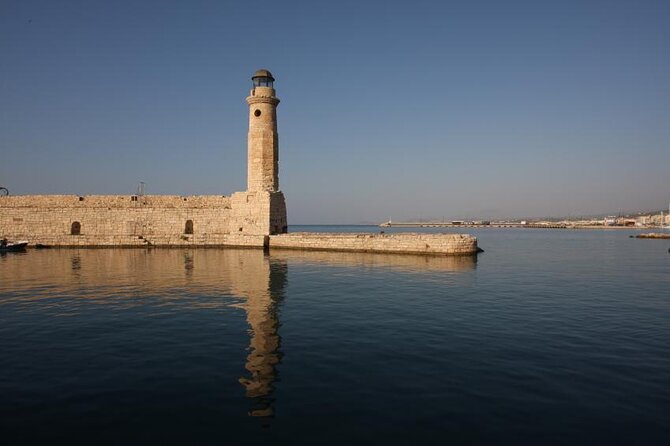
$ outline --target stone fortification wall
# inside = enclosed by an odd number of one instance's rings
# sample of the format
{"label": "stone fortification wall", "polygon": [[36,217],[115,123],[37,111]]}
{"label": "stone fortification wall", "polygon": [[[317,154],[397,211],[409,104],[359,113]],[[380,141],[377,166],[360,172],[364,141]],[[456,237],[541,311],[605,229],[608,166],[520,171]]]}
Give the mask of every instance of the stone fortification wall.
{"label": "stone fortification wall", "polygon": [[477,238],[464,234],[425,234],[415,233],[389,234],[351,233],[294,233],[270,236],[270,249],[290,249],[387,253],[421,254],[428,255],[471,255],[478,253]]}
{"label": "stone fortification wall", "polygon": [[21,195],[0,197],[0,208],[4,209],[15,208],[70,208],[77,209],[100,208],[129,209],[136,209],[144,207],[151,208],[168,208],[191,209],[214,208],[229,209],[231,205],[231,198],[227,196],[189,196],[167,195],[146,195],[142,196],[130,195],[88,195],[84,196],[70,195]]}
{"label": "stone fortification wall", "polygon": [[232,197],[220,196],[95,196],[49,195],[0,197],[0,237],[6,237],[12,240],[28,240],[32,245],[39,244],[54,246],[164,246],[187,245],[216,246],[250,246],[261,247],[267,245],[267,235],[286,231],[286,209],[282,192],[237,192]]}

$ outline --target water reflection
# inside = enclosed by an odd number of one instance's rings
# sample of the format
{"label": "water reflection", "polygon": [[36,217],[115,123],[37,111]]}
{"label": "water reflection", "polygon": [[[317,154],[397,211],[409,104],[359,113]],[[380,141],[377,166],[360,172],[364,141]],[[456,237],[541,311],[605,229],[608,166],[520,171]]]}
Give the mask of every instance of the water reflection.
{"label": "water reflection", "polygon": [[284,259],[290,263],[323,264],[334,266],[357,267],[376,267],[390,269],[410,273],[441,272],[439,273],[461,272],[476,269],[477,256],[434,256],[368,253],[285,250],[274,249],[271,253],[271,257]]}
{"label": "water reflection", "polygon": [[244,367],[248,373],[238,379],[251,403],[248,413],[252,416],[267,417],[274,415],[274,390],[282,357],[280,329],[280,312],[287,287],[289,266],[322,265],[352,268],[386,268],[411,274],[436,273],[439,278],[475,269],[476,257],[434,257],[356,253],[273,251],[269,256],[260,250],[211,249],[183,250],[149,249],[55,250],[31,251],[24,255],[3,257],[0,261],[0,304],[15,303],[28,306],[55,298],[69,298],[68,315],[76,314],[79,305],[101,304],[116,309],[149,304],[169,308],[176,313],[185,309],[211,309],[231,306],[244,310],[249,328],[249,340]]}
{"label": "water reflection", "polygon": [[183,252],[184,260],[184,266],[185,276],[188,278],[192,278],[194,266],[193,252],[185,251]]}
{"label": "water reflection", "polygon": [[[270,280],[274,270],[270,265],[277,262],[284,265],[308,265],[312,264],[354,268],[369,267],[395,270],[411,274],[434,273],[444,274],[459,273],[476,269],[477,256],[450,257],[386,254],[273,250],[268,257],[261,250],[211,249],[181,250],[159,249],[52,249],[48,250],[31,250],[26,253],[14,253],[0,257],[0,289],[15,290],[46,286],[52,287],[66,291],[83,283],[108,290],[110,294],[99,292],[86,297],[92,299],[124,296],[128,290],[135,294],[148,291],[172,297],[171,291],[186,288],[192,296],[201,292],[207,296],[233,294],[244,299],[250,291],[257,294],[259,279],[268,293],[274,280]],[[203,300],[191,299],[190,305],[201,305]]]}
{"label": "water reflection", "polygon": [[264,257],[262,262],[245,269],[249,274],[243,275],[249,280],[245,282],[245,289],[240,291],[244,293],[247,298],[245,302],[239,306],[247,312],[247,320],[251,328],[249,350],[245,366],[250,376],[242,377],[238,380],[246,388],[246,397],[254,399],[254,404],[248,415],[265,417],[273,415],[274,410],[272,405],[274,401],[272,394],[277,377],[276,366],[280,363],[282,355],[280,348],[281,344],[281,338],[278,332],[279,326],[279,312],[287,280],[287,263],[281,260]]}

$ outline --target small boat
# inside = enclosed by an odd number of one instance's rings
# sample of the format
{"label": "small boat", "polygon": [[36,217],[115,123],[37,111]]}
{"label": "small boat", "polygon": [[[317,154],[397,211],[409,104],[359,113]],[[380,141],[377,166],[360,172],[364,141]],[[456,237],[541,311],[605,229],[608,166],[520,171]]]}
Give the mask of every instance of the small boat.
{"label": "small boat", "polygon": [[0,252],[17,252],[24,251],[29,242],[27,241],[9,242],[6,240],[2,240],[0,243]]}

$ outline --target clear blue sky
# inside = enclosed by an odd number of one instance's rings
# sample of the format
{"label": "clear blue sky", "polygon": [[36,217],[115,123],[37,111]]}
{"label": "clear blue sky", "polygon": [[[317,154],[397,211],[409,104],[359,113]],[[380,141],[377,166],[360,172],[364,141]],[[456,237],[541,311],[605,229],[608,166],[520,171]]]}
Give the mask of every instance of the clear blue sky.
{"label": "clear blue sky", "polygon": [[273,1],[66,1],[0,0],[0,183],[14,193],[131,194],[141,180],[152,194],[228,194],[246,188],[247,96],[253,71],[266,67],[274,73],[279,98],[280,184],[287,197],[290,223],[353,223],[416,218],[472,218],[514,216],[570,215],[667,207],[670,195],[670,1],[660,1]]}

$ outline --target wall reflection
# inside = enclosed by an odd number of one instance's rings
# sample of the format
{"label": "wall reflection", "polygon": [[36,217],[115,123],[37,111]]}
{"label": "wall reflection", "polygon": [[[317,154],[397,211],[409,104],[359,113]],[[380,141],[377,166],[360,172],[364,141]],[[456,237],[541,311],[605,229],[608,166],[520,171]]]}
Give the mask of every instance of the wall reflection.
{"label": "wall reflection", "polygon": [[[4,257],[0,266],[0,305],[11,302],[29,305],[54,296],[69,296],[76,300],[85,299],[88,304],[98,304],[117,309],[146,305],[148,300],[156,299],[156,304],[163,307],[174,305],[174,311],[189,308],[213,309],[219,307],[233,307],[243,309],[250,328],[245,367],[249,375],[238,378],[252,402],[249,414],[253,416],[271,416],[276,368],[281,359],[278,315],[287,280],[287,264],[285,260],[269,258],[262,250],[210,249],[180,250],[157,249],[153,250],[131,249],[51,249],[47,250],[31,250],[26,255]],[[68,306],[68,315],[76,314],[75,306]],[[11,298],[2,296],[2,291],[11,291]]]}
{"label": "wall reflection", "polygon": [[[267,294],[276,280],[271,280],[275,271],[270,264],[296,265],[320,264],[353,268],[370,267],[396,270],[412,274],[431,273],[459,273],[476,269],[477,256],[449,257],[389,254],[295,251],[289,250],[273,250],[268,257],[261,250],[229,249],[199,249],[191,250],[169,249],[50,249],[46,250],[30,250],[26,253],[11,253],[0,258],[0,289],[18,290],[44,286],[52,287],[66,292],[68,288],[77,287],[83,282],[89,286],[98,286],[118,297],[132,291],[136,296],[138,291],[160,291],[169,297],[170,293],[162,292],[174,289],[186,290],[191,296],[201,293],[210,297],[222,294],[232,294],[245,298],[249,292],[258,293],[260,277]],[[110,297],[102,291],[85,297],[96,300]],[[211,305],[199,299],[193,299],[188,303],[192,305]],[[285,282],[286,276],[280,282]]]}
{"label": "wall reflection", "polygon": [[362,253],[348,252],[331,252],[288,250],[275,250],[271,251],[271,258],[282,259],[293,264],[305,263],[309,264],[320,263],[332,266],[357,267],[375,267],[392,269],[409,273],[442,272],[461,272],[476,269],[477,256],[432,256],[397,254]]}
{"label": "wall reflection", "polygon": [[156,299],[161,306],[175,305],[175,311],[185,308],[199,308],[236,307],[244,310],[249,328],[249,342],[244,367],[248,373],[238,379],[251,403],[250,416],[269,417],[274,414],[274,390],[282,357],[280,329],[280,309],[285,298],[289,267],[296,268],[307,265],[323,265],[354,268],[385,268],[416,274],[437,272],[440,280],[450,275],[472,270],[476,267],[476,257],[432,257],[385,254],[290,251],[273,251],[268,255],[259,250],[213,249],[180,250],[176,249],[82,249],[55,249],[39,251],[31,250],[27,254],[1,257],[0,262],[0,298],[0,305],[11,300],[25,304],[54,295],[75,297],[90,303],[124,308],[146,304],[146,299]]}

